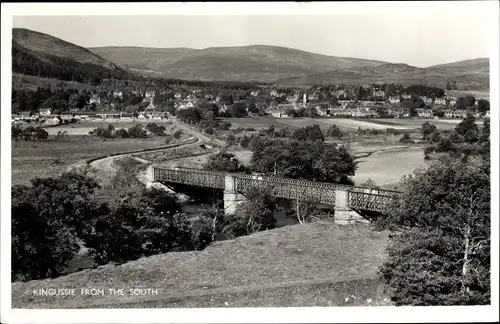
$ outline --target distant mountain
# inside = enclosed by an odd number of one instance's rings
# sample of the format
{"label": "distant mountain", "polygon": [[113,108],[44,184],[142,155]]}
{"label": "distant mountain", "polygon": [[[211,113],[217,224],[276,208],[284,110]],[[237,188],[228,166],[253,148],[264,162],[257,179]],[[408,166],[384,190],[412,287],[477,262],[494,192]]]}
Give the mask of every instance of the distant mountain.
{"label": "distant mountain", "polygon": [[92,52],[108,60],[137,71],[173,78],[210,81],[255,81],[270,82],[277,79],[301,76],[341,68],[350,68],[366,66],[372,67],[387,63],[380,61],[352,58],[327,56],[284,47],[260,45],[238,47],[215,47],[198,50],[187,48],[170,48],[164,49],[133,47],[103,47],[89,48]]}
{"label": "distant mountain", "polygon": [[408,85],[423,84],[445,88],[447,80],[455,81],[459,88],[478,89],[489,89],[489,60],[477,59],[423,68],[419,68],[405,64],[385,64],[374,67],[360,67],[341,69],[337,69],[321,73],[314,73],[306,76],[280,79],[275,81],[276,84],[292,86],[293,85],[305,85],[335,83],[369,84],[376,83],[399,83]]}
{"label": "distant mountain", "polygon": [[13,28],[12,49],[12,64],[13,72],[22,74],[88,83],[91,82],[97,82],[101,79],[111,77],[120,79],[127,78],[136,78],[134,74],[121,68],[84,48],[49,35],[26,29]]}
{"label": "distant mountain", "polygon": [[427,68],[457,68],[484,67],[489,67],[489,58],[475,58],[477,59],[472,59],[464,60],[456,62],[444,64],[434,65]]}

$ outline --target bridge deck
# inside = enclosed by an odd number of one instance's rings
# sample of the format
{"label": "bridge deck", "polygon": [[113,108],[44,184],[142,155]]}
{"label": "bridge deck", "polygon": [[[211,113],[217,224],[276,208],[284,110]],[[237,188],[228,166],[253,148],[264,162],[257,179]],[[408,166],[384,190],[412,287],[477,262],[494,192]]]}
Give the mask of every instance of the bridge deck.
{"label": "bridge deck", "polygon": [[234,178],[234,189],[238,192],[244,192],[253,187],[270,189],[272,193],[275,197],[327,204],[335,205],[336,197],[335,192],[340,190],[349,192],[348,201],[349,207],[356,209],[374,211],[383,211],[384,207],[391,201],[394,196],[401,192],[386,190],[370,189],[359,187],[338,184],[317,182],[268,176],[260,176],[241,174],[229,174],[222,172],[207,171],[198,169],[181,168],[171,169],[154,167],[154,180],[168,182],[181,183],[195,186],[208,187],[220,189],[225,189],[225,181],[226,175],[232,175]]}

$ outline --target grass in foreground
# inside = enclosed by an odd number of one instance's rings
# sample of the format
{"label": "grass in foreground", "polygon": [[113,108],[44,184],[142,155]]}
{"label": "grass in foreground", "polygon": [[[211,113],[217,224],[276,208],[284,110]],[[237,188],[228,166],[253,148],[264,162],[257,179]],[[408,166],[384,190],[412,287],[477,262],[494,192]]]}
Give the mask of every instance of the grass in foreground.
{"label": "grass in foreground", "polygon": [[[313,306],[344,305],[346,298],[352,295],[362,299],[383,300],[376,273],[386,257],[385,250],[388,240],[387,232],[375,232],[365,225],[340,226],[332,223],[321,222],[305,225],[294,225],[231,240],[214,243],[203,251],[163,254],[137,260],[118,266],[108,265],[92,270],[85,270],[55,279],[12,284],[12,304],[14,308],[35,308],[116,307],[123,303],[122,307],[196,307],[224,305],[228,298],[231,306]],[[125,295],[119,298],[106,294],[102,296],[80,296],[80,288],[125,288],[158,288],[158,296],[137,297]],[[32,288],[77,288],[76,296],[33,296]]]}

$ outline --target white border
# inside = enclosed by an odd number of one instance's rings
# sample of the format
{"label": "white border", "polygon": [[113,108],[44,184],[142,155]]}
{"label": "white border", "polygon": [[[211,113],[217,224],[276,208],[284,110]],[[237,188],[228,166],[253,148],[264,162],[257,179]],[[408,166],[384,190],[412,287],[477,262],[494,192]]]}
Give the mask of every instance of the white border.
{"label": "white border", "polygon": [[[286,322],[290,323],[321,322],[426,322],[465,322],[498,321],[498,235],[499,157],[498,153],[499,135],[499,61],[499,5],[497,1],[465,1],[458,2],[373,2],[305,3],[301,2],[273,3],[129,3],[125,5],[120,3],[62,4],[58,3],[1,4],[2,37],[1,66],[2,73],[1,154],[1,211],[1,281],[7,289],[1,289],[1,323],[143,323],[177,322],[182,323],[208,322],[229,323],[235,322],[256,323]],[[394,15],[422,14],[429,15],[454,15],[460,12],[466,12],[472,16],[481,14],[485,22],[491,22],[491,29],[490,84],[492,155],[492,282],[492,306],[466,307],[379,307],[293,308],[181,309],[136,309],[104,310],[11,310],[10,273],[10,244],[10,195],[11,182],[10,149],[11,38],[12,16],[19,15],[233,15]],[[486,8],[488,15],[483,15]]]}

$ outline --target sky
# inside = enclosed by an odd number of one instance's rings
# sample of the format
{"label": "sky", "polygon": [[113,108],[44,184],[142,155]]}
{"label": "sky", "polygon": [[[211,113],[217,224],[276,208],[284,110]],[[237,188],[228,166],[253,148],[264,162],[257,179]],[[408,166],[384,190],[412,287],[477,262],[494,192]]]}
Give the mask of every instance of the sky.
{"label": "sky", "polygon": [[132,16],[13,16],[13,27],[27,28],[52,35],[84,47],[113,46],[136,46],[165,48],[176,47],[203,48],[225,46],[266,45],[285,46],[315,53],[335,56],[363,58],[385,61],[393,63],[404,63],[421,67],[481,57],[490,57],[490,26],[481,14],[451,11],[446,14],[431,11],[427,14],[407,14],[365,15],[298,15],[276,16],[267,15],[225,16],[210,15]]}

